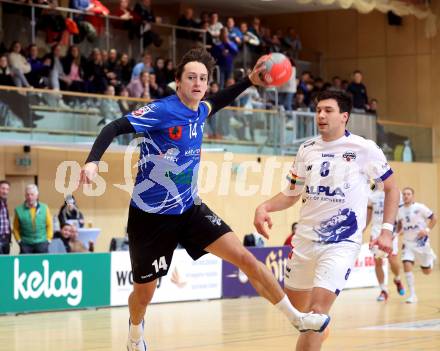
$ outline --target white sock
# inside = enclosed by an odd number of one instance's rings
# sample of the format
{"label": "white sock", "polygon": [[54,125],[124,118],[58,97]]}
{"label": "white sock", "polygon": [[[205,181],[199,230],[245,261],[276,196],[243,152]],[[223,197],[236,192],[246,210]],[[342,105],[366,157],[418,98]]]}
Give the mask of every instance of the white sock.
{"label": "white sock", "polygon": [[398,275],[394,277],[394,281],[397,282],[401,280],[400,276]]}
{"label": "white sock", "polygon": [[381,284],[379,284],[379,286],[382,292],[383,291],[387,291],[387,288],[385,284],[383,283]]}
{"label": "white sock", "polygon": [[413,272],[405,272],[405,274],[409,290],[411,296],[415,295],[415,291],[414,276]]}
{"label": "white sock", "polygon": [[134,340],[138,340],[142,337],[144,332],[142,324],[142,321],[140,324],[136,325],[135,325],[132,323],[130,324],[129,333],[131,339]]}
{"label": "white sock", "polygon": [[295,323],[302,315],[303,314],[293,307],[287,295],[283,295],[285,296],[276,304],[275,305],[288,319],[291,323]]}

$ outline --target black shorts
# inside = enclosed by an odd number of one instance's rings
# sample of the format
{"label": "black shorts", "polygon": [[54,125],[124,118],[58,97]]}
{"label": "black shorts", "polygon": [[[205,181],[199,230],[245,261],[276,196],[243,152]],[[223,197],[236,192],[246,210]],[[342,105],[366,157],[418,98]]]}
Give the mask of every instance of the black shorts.
{"label": "black shorts", "polygon": [[146,283],[167,274],[174,251],[179,244],[184,247],[190,256],[195,260],[207,253],[204,249],[223,235],[231,231],[229,226],[203,203],[199,205],[195,205],[180,215],[168,215],[147,213],[130,205],[127,230],[129,238],[129,247],[133,276],[133,280],[137,283]]}

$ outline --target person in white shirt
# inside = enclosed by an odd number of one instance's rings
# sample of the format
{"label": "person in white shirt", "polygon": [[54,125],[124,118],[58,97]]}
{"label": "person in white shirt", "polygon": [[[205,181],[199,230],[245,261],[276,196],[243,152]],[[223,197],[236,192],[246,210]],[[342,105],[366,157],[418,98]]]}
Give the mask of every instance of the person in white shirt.
{"label": "person in white shirt", "polygon": [[[390,255],[386,255],[383,251],[378,250],[377,247],[370,247],[375,257],[375,272],[378,280],[380,291],[377,301],[386,301],[388,298],[388,290],[385,284],[385,275],[383,267],[383,259],[387,258],[394,277],[393,281],[396,286],[398,294],[402,296],[406,293],[399,275],[400,273],[400,267],[398,257],[398,235],[393,233],[394,237],[393,238],[392,252]],[[373,184],[371,193],[368,200],[367,219],[366,227],[371,223],[370,242],[373,242],[379,235],[381,231],[381,226],[383,222],[384,202],[385,194],[379,187],[377,184]]]}
{"label": "person in white shirt", "polygon": [[[336,298],[345,285],[360,250],[363,230],[365,226],[370,179],[383,182],[385,194],[384,209],[384,221],[379,237],[372,243],[387,253],[391,253],[393,225],[398,208],[399,194],[392,171],[383,153],[374,142],[352,134],[345,129],[352,106],[351,98],[344,92],[324,91],[317,96],[316,119],[320,136],[305,142],[301,145],[288,177],[290,184],[285,190],[258,206],[255,213],[254,224],[258,232],[268,238],[267,224],[270,230],[272,226],[270,212],[280,211],[291,207],[303,196],[299,222],[296,233],[292,241],[293,248],[287,263],[285,277],[285,290],[289,298],[298,310],[328,313]],[[324,338],[323,334],[309,331],[301,334],[298,339],[296,349],[301,351],[320,350]]]}
{"label": "person in white shirt", "polygon": [[403,237],[402,258],[406,278],[410,295],[406,301],[408,303],[416,303],[418,299],[415,292],[415,287],[413,269],[415,261],[420,264],[423,274],[430,274],[432,270],[436,256],[430,245],[429,234],[432,229],[435,225],[437,221],[435,214],[426,206],[420,203],[414,202],[414,190],[409,187],[405,187],[402,192],[403,194],[403,204],[399,209],[397,218],[398,220],[398,233],[403,232]]}

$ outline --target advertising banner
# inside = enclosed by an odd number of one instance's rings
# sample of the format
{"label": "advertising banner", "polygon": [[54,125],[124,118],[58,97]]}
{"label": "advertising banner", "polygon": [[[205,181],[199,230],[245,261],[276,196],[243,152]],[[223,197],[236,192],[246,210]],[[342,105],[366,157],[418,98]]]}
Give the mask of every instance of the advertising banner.
{"label": "advertising banner", "polygon": [[[222,262],[223,278],[222,289],[224,298],[229,298],[243,296],[258,296],[255,290],[250,284],[246,275],[233,265],[225,261]],[[285,266],[286,266],[287,256],[290,251],[290,247],[285,246],[281,247],[261,247],[257,248],[251,247],[248,248],[259,261],[263,262],[266,266],[274,275],[279,282],[283,285]]]}
{"label": "advertising banner", "polygon": [[[185,250],[175,250],[172,262],[168,274],[158,280],[158,285],[151,303],[185,301],[207,299],[215,299],[221,297],[221,284],[222,276],[221,274],[222,264],[220,259],[212,255],[208,254],[195,261],[187,254]],[[129,295],[132,290],[133,280],[130,261],[128,252],[113,252],[111,262],[111,306],[127,305],[127,300]]]}
{"label": "advertising banner", "polygon": [[41,311],[72,309],[89,307],[108,306],[110,302],[110,277],[109,273],[110,259],[110,254],[81,254],[38,255],[0,256],[0,269],[2,280],[0,287],[0,313],[11,313]]}

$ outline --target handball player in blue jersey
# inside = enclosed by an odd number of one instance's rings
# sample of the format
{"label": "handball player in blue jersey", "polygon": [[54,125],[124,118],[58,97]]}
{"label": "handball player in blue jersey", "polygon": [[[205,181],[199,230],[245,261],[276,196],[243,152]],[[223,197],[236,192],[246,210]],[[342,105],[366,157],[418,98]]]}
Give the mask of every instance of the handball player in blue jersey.
{"label": "handball player in blue jersey", "polygon": [[144,315],[156,288],[158,278],[167,274],[175,248],[180,244],[194,260],[209,252],[235,265],[246,274],[257,292],[281,310],[299,331],[323,331],[329,322],[329,316],[322,314],[302,313],[294,308],[271,272],[246,249],[228,225],[199,199],[197,193],[197,182],[204,123],[219,110],[233,102],[237,96],[252,85],[265,85],[259,78],[264,69],[262,58],[245,79],[203,101],[215,62],[211,55],[203,49],[193,49],[185,54],[176,70],[176,94],[153,102],[106,125],[97,138],[81,172],[81,183],[89,184],[98,172],[98,163],[107,148],[116,136],[129,133],[142,133],[144,138],[140,148],[138,171],[130,205],[127,228],[134,283],[128,303],[130,315],[127,350],[147,350],[144,338]]}

